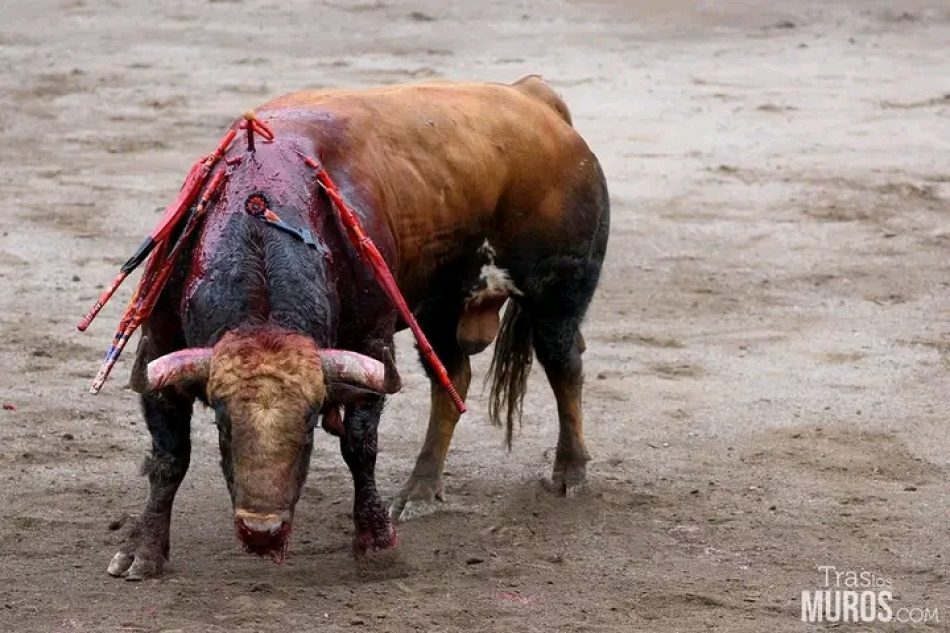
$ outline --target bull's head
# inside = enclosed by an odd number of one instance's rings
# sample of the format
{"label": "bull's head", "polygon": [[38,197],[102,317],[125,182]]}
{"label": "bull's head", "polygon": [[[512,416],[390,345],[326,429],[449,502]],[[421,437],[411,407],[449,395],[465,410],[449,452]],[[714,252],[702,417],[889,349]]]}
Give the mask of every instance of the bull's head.
{"label": "bull's head", "polygon": [[150,362],[147,369],[148,389],[160,389],[178,385],[204,385],[206,397],[215,410],[223,469],[232,500],[236,532],[246,550],[282,561],[286,553],[294,509],[307,474],[315,426],[321,412],[364,398],[399,390],[399,378],[388,350],[384,363],[352,351],[318,349],[311,337],[280,330],[269,329],[227,333],[213,348],[183,349]]}

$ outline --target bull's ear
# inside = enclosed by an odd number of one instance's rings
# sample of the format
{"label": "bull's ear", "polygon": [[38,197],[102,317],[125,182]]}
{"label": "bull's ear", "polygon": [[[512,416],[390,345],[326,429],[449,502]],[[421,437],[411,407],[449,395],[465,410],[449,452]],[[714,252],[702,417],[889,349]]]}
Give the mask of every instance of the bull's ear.
{"label": "bull's ear", "polygon": [[369,403],[378,400],[383,394],[377,391],[347,383],[337,382],[328,382],[326,399],[323,404],[322,411],[326,412],[333,408],[341,405],[346,406],[350,406]]}
{"label": "bull's ear", "polygon": [[323,415],[322,425],[325,431],[330,434],[341,438],[345,433],[344,423],[345,409],[343,406],[332,406]]}
{"label": "bull's ear", "polygon": [[401,378],[398,372],[393,354],[389,347],[384,347],[382,351],[384,370],[384,389],[386,394],[394,394],[401,390]]}
{"label": "bull's ear", "polygon": [[135,360],[130,374],[129,383],[129,387],[135,392],[140,394],[145,392],[148,388],[147,371],[147,359],[149,344],[149,339],[147,334],[143,334],[140,338],[136,351]]}

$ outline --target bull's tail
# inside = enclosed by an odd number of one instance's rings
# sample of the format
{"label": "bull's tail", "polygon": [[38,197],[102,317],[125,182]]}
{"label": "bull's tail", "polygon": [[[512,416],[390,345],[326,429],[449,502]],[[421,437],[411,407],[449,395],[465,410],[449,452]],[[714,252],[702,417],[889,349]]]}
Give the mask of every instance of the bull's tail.
{"label": "bull's tail", "polygon": [[501,418],[504,412],[507,444],[510,451],[512,443],[514,423],[516,419],[520,422],[523,399],[533,358],[532,337],[532,330],[529,316],[519,301],[511,297],[502,321],[489,371],[491,382],[489,414],[494,425],[501,426]]}

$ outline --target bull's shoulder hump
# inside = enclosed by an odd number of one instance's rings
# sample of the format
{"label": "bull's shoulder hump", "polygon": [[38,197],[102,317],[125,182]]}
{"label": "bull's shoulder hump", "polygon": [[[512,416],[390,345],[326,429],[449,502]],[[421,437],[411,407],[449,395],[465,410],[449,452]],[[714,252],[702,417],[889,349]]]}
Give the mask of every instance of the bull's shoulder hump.
{"label": "bull's shoulder hump", "polygon": [[557,92],[539,75],[534,74],[526,76],[511,84],[513,88],[527,95],[544,103],[553,110],[568,124],[572,124],[572,119],[568,106]]}

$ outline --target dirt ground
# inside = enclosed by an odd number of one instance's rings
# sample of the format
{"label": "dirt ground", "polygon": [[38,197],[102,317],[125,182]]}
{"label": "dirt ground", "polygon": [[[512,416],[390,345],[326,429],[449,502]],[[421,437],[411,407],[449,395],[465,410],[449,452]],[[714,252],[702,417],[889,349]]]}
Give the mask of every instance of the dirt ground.
{"label": "dirt ground", "polygon": [[[487,2],[243,0],[190,1],[13,0],[0,3],[0,399],[16,408],[0,412],[0,631],[455,631],[806,631],[826,628],[800,622],[801,591],[823,588],[819,565],[875,573],[893,586],[896,606],[938,609],[941,623],[846,625],[841,630],[941,630],[950,619],[948,478],[950,455],[950,8],[945,1],[752,2],[491,0]],[[553,498],[539,482],[550,471],[556,434],[555,404],[539,371],[532,375],[523,427],[510,454],[486,417],[487,398],[476,388],[449,455],[446,512],[401,525],[398,552],[356,565],[350,553],[351,481],[332,437],[320,435],[287,563],[280,567],[242,553],[234,537],[210,413],[196,416],[192,469],[177,498],[170,567],[162,580],[130,584],[104,572],[126,529],[109,530],[144,502],[147,482],[136,473],[149,442],[133,393],[125,389],[130,353],[99,397],[86,394],[129,288],[83,336],[73,326],[172,198],[193,159],[210,149],[233,116],[272,96],[301,87],[362,86],[437,78],[511,81],[532,71],[544,74],[571,104],[574,121],[604,163],[613,200],[612,236],[603,280],[585,326],[590,491],[574,499]],[[407,477],[426,428],[427,385],[406,337],[400,336],[405,391],[391,399],[381,427],[380,486],[391,497]]]}

